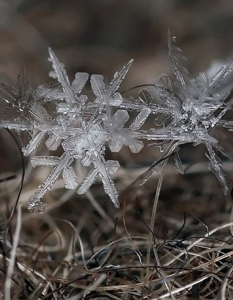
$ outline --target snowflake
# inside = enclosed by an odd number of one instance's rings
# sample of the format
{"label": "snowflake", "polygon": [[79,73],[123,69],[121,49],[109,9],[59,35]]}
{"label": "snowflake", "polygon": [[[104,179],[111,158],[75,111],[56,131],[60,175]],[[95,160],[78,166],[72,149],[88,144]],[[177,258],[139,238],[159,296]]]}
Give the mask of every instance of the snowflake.
{"label": "snowflake", "polygon": [[[64,66],[58,59],[53,51],[49,48],[49,57],[53,70],[48,74],[58,82],[54,86],[42,85],[35,89],[31,85],[29,79],[24,70],[19,73],[16,88],[0,83],[0,98],[5,101],[5,105],[0,114],[0,126],[22,132],[31,132],[30,141],[22,149],[25,156],[32,155],[31,162],[34,167],[50,167],[51,171],[28,202],[29,210],[35,213],[40,213],[44,211],[46,204],[42,200],[43,196],[52,188],[58,178],[62,175],[67,189],[77,189],[77,193],[82,194],[88,191],[98,176],[102,181],[104,190],[116,207],[119,207],[118,194],[111,176],[120,168],[118,160],[106,160],[105,156],[106,148],[113,152],[119,152],[123,146],[129,147],[132,153],[138,153],[144,146],[143,141],[148,140],[154,145],[159,147],[163,153],[144,175],[142,184],[151,177],[156,168],[163,163],[163,159],[172,154],[179,171],[183,172],[182,164],[178,154],[179,145],[189,143],[205,145],[208,153],[206,155],[210,163],[210,167],[227,190],[226,180],[222,168],[221,160],[216,153],[216,150],[226,155],[214,133],[215,128],[223,128],[227,130],[233,130],[233,121],[224,119],[227,112],[232,109],[232,96],[231,81],[233,62],[226,64],[210,79],[204,72],[194,79],[189,79],[187,69],[183,67],[183,63],[186,59],[179,48],[174,45],[175,39],[169,32],[168,40],[169,56],[175,78],[174,85],[166,75],[161,76],[160,81],[157,85],[153,85],[158,92],[159,98],[155,99],[147,88],[141,89],[136,99],[123,97],[118,90],[132,63],[132,59],[120,71],[115,73],[111,82],[106,84],[103,76],[95,74],[90,76],[86,73],[76,73],[74,80],[70,82]],[[33,156],[33,152],[43,141],[50,152],[49,156]],[[150,117],[154,117],[155,127],[145,130],[147,121]],[[89,79],[92,91],[87,96],[84,92],[84,88]],[[53,156],[52,152],[59,148],[62,152],[61,156]],[[78,161],[84,178],[77,171],[74,167]],[[47,109],[50,104],[54,107],[54,111]]]}
{"label": "snowflake", "polygon": [[[226,128],[232,131],[233,127],[232,121],[223,120],[224,115],[232,108],[233,101],[232,94],[232,88],[229,82],[232,76],[233,62],[223,65],[219,71],[209,80],[207,74],[202,73],[194,79],[189,79],[187,69],[181,65],[186,59],[179,48],[174,45],[175,37],[172,38],[169,31],[168,40],[169,56],[173,71],[176,79],[172,87],[170,79],[165,75],[161,76],[160,85],[154,85],[159,91],[160,104],[159,105],[158,115],[155,119],[156,124],[163,124],[161,129],[154,128],[139,137],[151,140],[162,140],[163,157],[171,153],[171,149],[175,149],[175,145],[188,143],[192,143],[195,145],[204,144],[208,152],[206,155],[210,162],[210,168],[225,187],[225,192],[227,192],[227,188],[225,176],[222,170],[222,164],[220,158],[216,155],[215,148],[227,156],[223,149],[219,146],[219,142],[214,136],[214,128],[219,127]],[[145,176],[143,183],[149,179],[156,167],[152,167]],[[176,163],[182,173],[182,168],[177,151],[175,154]]]}
{"label": "snowflake", "polygon": [[6,103],[6,107],[1,110],[0,114],[1,126],[4,126],[10,129],[23,130],[33,130],[43,124],[47,126],[51,119],[46,110],[43,106],[43,100],[44,94],[42,96],[40,86],[37,90],[33,90],[29,78],[26,74],[25,70],[21,69],[20,73],[17,79],[17,84],[15,88],[10,86],[3,83],[0,84],[0,96]]}
{"label": "snowflake", "polygon": [[[118,193],[110,176],[117,171],[119,167],[118,161],[112,160],[105,160],[105,152],[107,144],[112,151],[119,152],[123,145],[129,146],[133,153],[140,151],[143,146],[143,143],[134,138],[131,130],[123,127],[129,118],[127,110],[117,109],[120,104],[123,100],[122,96],[117,91],[122,81],[130,68],[132,60],[119,72],[115,73],[113,80],[105,87],[103,75],[92,75],[90,80],[94,97],[94,101],[89,101],[87,96],[80,94],[89,77],[87,73],[77,73],[73,82],[70,82],[63,64],[60,63],[53,51],[49,49],[50,58],[48,59],[52,62],[53,70],[49,75],[59,82],[59,86],[53,89],[45,87],[39,89],[43,96],[43,101],[40,102],[38,97],[31,97],[31,102],[27,103],[27,111],[23,110],[19,117],[32,116],[32,118],[26,118],[29,124],[27,129],[33,129],[34,133],[28,145],[23,149],[24,155],[28,155],[32,153],[47,135],[45,144],[50,151],[55,151],[60,145],[64,151],[60,157],[54,156],[36,156],[31,159],[33,167],[42,166],[51,167],[52,169],[48,176],[39,186],[36,192],[29,200],[28,204],[29,210],[35,213],[39,213],[43,212],[46,205],[41,200],[46,192],[50,190],[60,175],[63,175],[66,189],[73,189],[77,187],[77,192],[81,194],[85,193],[95,181],[96,177],[100,177],[102,181],[104,189],[116,207],[119,207],[118,197]],[[31,111],[31,107],[41,105],[41,108],[45,110],[43,106],[46,102],[53,102],[56,107],[56,111],[51,118],[49,115],[49,122],[44,122],[45,118],[41,118],[38,123]],[[75,160],[79,160],[82,166],[88,172],[85,178],[79,183],[72,165]],[[15,122],[17,131],[24,129],[22,120],[14,116],[10,119]],[[110,107],[114,107],[116,110],[113,115]],[[6,127],[6,123],[1,123]],[[30,92],[33,95],[37,93]],[[47,112],[43,111],[46,116]]]}

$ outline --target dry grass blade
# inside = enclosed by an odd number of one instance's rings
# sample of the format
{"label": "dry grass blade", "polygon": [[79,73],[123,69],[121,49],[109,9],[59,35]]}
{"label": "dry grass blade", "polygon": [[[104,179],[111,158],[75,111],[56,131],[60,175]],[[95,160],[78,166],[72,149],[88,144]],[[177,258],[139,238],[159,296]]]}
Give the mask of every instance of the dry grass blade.
{"label": "dry grass blade", "polygon": [[14,269],[14,267],[16,259],[16,252],[18,245],[20,237],[21,225],[22,220],[20,219],[22,218],[21,211],[21,205],[18,205],[17,210],[17,220],[15,233],[13,239],[13,243],[11,251],[11,254],[7,271],[5,285],[5,299],[8,300],[12,299],[11,296],[12,277]]}

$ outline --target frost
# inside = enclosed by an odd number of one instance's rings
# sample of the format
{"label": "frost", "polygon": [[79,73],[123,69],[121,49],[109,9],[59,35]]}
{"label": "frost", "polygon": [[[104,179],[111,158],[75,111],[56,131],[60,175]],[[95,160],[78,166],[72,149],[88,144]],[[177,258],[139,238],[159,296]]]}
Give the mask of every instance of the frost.
{"label": "frost", "polygon": [[[43,201],[44,196],[53,186],[59,177],[63,177],[65,189],[76,189],[78,194],[83,194],[89,190],[97,178],[101,179],[105,191],[115,206],[119,208],[118,193],[111,175],[116,173],[120,166],[118,161],[105,158],[106,148],[112,152],[119,152],[124,147],[128,147],[132,153],[139,153],[144,146],[144,141],[150,141],[150,147],[159,147],[161,154],[144,175],[141,184],[145,183],[163,164],[165,159],[172,157],[180,173],[185,173],[179,155],[179,146],[188,143],[205,145],[210,168],[227,191],[226,180],[221,161],[216,151],[220,151],[224,156],[231,157],[221,145],[218,136],[215,132],[222,129],[233,131],[233,121],[224,118],[227,112],[233,109],[233,96],[231,84],[233,77],[233,62],[222,65],[216,73],[211,76],[201,72],[196,78],[189,78],[185,65],[186,59],[181,50],[175,45],[176,39],[168,32],[168,39],[169,58],[175,78],[173,83],[167,75],[162,75],[157,84],[144,85],[136,97],[127,97],[119,91],[120,86],[131,66],[133,61],[129,61],[120,71],[115,73],[109,84],[102,75],[98,74],[89,75],[81,72],[76,73],[74,80],[70,81],[64,65],[58,59],[54,52],[49,48],[49,60],[52,64],[52,71],[48,74],[57,82],[51,85],[41,85],[34,90],[24,69],[21,70],[15,87],[0,83],[0,99],[5,104],[0,113],[0,127],[29,133],[29,140],[22,150],[25,156],[31,156],[32,167],[43,167],[50,168],[50,172],[29,200],[28,205],[29,210],[35,213],[40,213],[44,211],[46,205]],[[43,142],[50,153],[46,156],[32,156],[35,150]],[[92,90],[85,94],[85,85],[88,81]],[[53,152],[59,149],[61,156],[54,156]],[[49,105],[53,107],[54,111],[47,110]],[[154,126],[147,127],[154,119]],[[76,168],[77,162],[80,168]]]}

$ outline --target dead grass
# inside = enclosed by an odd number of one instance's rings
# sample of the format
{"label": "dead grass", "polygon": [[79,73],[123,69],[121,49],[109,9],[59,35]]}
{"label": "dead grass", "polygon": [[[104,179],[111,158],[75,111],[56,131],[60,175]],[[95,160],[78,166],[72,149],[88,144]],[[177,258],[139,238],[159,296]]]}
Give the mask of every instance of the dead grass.
{"label": "dead grass", "polygon": [[[231,299],[233,295],[233,282],[232,269],[233,243],[231,215],[231,196],[224,197],[222,189],[218,187],[214,176],[200,168],[181,177],[174,168],[168,163],[164,176],[153,227],[151,222],[155,191],[159,180],[157,174],[144,186],[140,187],[137,180],[129,186],[127,176],[134,182],[132,170],[123,170],[115,180],[122,191],[120,199],[122,207],[117,211],[105,196],[99,183],[84,197],[79,196],[73,191],[64,192],[61,181],[57,183],[54,189],[46,195],[47,209],[45,214],[33,215],[27,211],[26,201],[37,185],[37,180],[44,176],[44,170],[26,170],[23,190],[19,192],[20,175],[15,179],[11,178],[1,183],[1,249],[0,258],[1,278],[1,299],[125,299]],[[14,203],[18,193],[20,197],[18,204]],[[135,170],[135,180],[141,170]]]}

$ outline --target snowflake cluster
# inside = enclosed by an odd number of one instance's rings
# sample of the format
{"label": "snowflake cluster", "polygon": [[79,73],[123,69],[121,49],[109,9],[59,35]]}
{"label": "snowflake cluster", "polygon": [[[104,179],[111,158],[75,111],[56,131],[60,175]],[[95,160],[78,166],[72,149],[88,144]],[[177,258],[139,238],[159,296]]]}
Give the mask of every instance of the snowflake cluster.
{"label": "snowflake cluster", "polygon": [[[51,166],[51,171],[28,202],[29,210],[35,213],[42,213],[46,205],[42,200],[45,193],[50,190],[61,174],[67,189],[77,189],[77,193],[83,194],[91,187],[97,177],[101,178],[104,189],[116,207],[119,207],[118,194],[111,176],[116,172],[120,166],[117,160],[105,160],[106,147],[112,152],[119,152],[123,146],[129,147],[132,153],[137,153],[144,147],[143,140],[149,140],[163,151],[160,158],[165,157],[173,152],[176,165],[182,173],[182,166],[178,154],[179,145],[187,143],[204,144],[208,152],[207,156],[212,170],[227,190],[226,180],[223,172],[220,158],[216,155],[216,150],[226,155],[213,134],[214,128],[224,128],[228,130],[233,130],[233,121],[224,119],[225,114],[232,109],[233,101],[230,79],[232,75],[233,61],[223,66],[211,79],[204,72],[194,79],[189,79],[187,71],[182,65],[185,58],[179,48],[174,45],[175,39],[169,35],[168,39],[169,57],[175,77],[173,85],[166,75],[161,76],[159,84],[153,86],[158,92],[159,97],[155,98],[147,89],[140,90],[136,99],[126,99],[118,90],[132,63],[132,59],[121,71],[115,73],[111,82],[106,85],[103,75],[89,75],[85,73],[76,73],[74,80],[70,82],[64,66],[58,59],[53,51],[49,48],[49,57],[53,70],[48,74],[58,82],[52,86],[42,85],[35,89],[31,86],[30,81],[24,70],[19,73],[16,87],[12,87],[3,83],[0,84],[0,98],[5,102],[5,106],[0,113],[0,127],[30,133],[30,141],[22,148],[25,156],[31,155],[31,162],[33,166]],[[50,153],[60,148],[63,152],[61,156],[32,156],[34,151],[43,141]],[[77,159],[87,175],[80,180],[73,167]],[[142,129],[149,117],[154,119],[155,127],[146,130]],[[83,90],[88,80],[91,86],[92,94],[87,96]],[[143,182],[149,179],[155,168],[154,163],[145,176]],[[131,112],[135,112],[136,116],[132,121]],[[49,106],[54,108],[52,112]]]}

